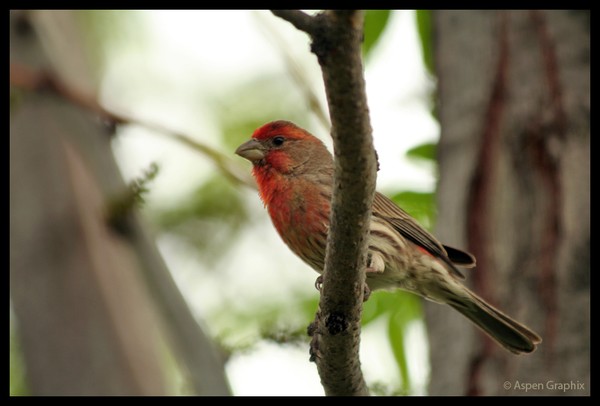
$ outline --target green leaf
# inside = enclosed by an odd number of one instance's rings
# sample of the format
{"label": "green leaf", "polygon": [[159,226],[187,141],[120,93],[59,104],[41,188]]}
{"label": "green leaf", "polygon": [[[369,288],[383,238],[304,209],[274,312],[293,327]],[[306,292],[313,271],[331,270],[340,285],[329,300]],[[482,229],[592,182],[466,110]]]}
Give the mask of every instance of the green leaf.
{"label": "green leaf", "polygon": [[367,57],[374,48],[374,47],[380,38],[389,20],[390,14],[390,10],[366,10],[364,20],[364,38],[362,47],[364,56]]}
{"label": "green leaf", "polygon": [[[410,394],[411,388],[411,383],[406,355],[405,340],[405,332],[409,323],[423,318],[421,299],[415,295],[407,292],[401,291],[390,292],[384,291],[380,291],[372,294],[368,301],[364,303],[362,323],[363,327],[367,324],[383,315],[388,318],[388,339],[402,378],[399,395]],[[386,388],[380,392],[383,394],[391,394],[398,393],[397,389]]]}
{"label": "green leaf", "polygon": [[423,62],[429,74],[434,75],[434,60],[433,55],[431,10],[416,10],[416,20],[418,33],[421,45]]}
{"label": "green leaf", "polygon": [[363,304],[362,319],[361,318],[363,327],[376,319],[387,311],[381,304],[381,295],[378,293],[372,294],[368,301]]}
{"label": "green leaf", "polygon": [[406,331],[409,323],[422,318],[422,308],[420,299],[416,296],[408,293],[400,292],[395,294],[398,300],[398,305],[393,309],[389,319],[388,328],[388,333],[392,350],[401,375],[401,389],[403,394],[410,394],[411,390],[411,382],[406,354],[406,345],[405,347]]}
{"label": "green leaf", "polygon": [[406,152],[406,156],[411,159],[420,160],[436,161],[436,155],[437,143],[424,143],[411,148]]}
{"label": "green leaf", "polygon": [[400,372],[401,380],[401,388],[403,394],[408,394],[410,390],[410,378],[408,370],[408,365],[406,356],[404,343],[405,339],[404,329],[402,325],[398,323],[395,317],[390,317],[388,327],[388,331],[391,348]]}
{"label": "green leaf", "polygon": [[404,191],[396,194],[391,197],[392,200],[414,218],[424,227],[427,229],[431,229],[435,223],[436,214],[435,195],[431,192],[424,192]]}

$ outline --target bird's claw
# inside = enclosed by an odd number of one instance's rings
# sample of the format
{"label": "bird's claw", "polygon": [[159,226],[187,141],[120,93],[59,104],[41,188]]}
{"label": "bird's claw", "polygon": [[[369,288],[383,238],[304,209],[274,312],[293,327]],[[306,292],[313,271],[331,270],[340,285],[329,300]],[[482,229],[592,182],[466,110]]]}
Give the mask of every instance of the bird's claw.
{"label": "bird's claw", "polygon": [[371,290],[367,284],[365,282],[364,287],[363,298],[363,302],[365,302],[369,299],[371,294]]}
{"label": "bird's claw", "polygon": [[315,285],[314,285],[316,289],[320,292],[321,292],[322,288],[323,281],[323,277],[324,276],[320,275],[316,278],[315,283]]}
{"label": "bird's claw", "polygon": [[[316,278],[314,287],[320,292],[322,291],[323,277],[324,276],[320,275]],[[365,282],[364,287],[363,298],[363,302],[365,302],[370,298],[371,292],[371,291],[367,284]],[[308,334],[311,335],[313,334]]]}

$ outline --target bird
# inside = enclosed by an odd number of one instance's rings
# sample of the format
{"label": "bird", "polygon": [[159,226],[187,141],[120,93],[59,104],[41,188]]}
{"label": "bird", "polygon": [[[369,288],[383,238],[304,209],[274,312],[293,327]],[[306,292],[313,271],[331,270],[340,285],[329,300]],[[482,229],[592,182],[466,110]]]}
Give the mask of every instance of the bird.
{"label": "bird", "polygon": [[[375,191],[370,218],[366,270],[366,284],[369,291],[398,289],[411,292],[431,301],[448,305],[463,315],[505,349],[515,354],[532,353],[542,341],[539,335],[488,303],[463,284],[464,277],[459,268],[474,268],[476,261],[474,256],[462,250],[444,245],[401,208],[383,194]],[[252,162],[252,173],[258,187],[259,194],[280,237],[294,253],[319,274],[323,272],[329,226],[333,185],[334,161],[332,155],[322,141],[304,129],[289,121],[277,120],[265,124],[255,130],[250,139],[239,146],[234,153]]]}

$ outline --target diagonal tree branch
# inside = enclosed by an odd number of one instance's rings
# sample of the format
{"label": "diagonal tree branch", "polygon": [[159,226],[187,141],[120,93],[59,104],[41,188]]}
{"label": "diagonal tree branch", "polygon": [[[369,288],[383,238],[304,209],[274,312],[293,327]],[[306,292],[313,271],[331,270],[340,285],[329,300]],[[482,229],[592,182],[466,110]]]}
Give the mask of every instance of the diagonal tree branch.
{"label": "diagonal tree branch", "polygon": [[137,124],[161,135],[175,140],[184,144],[208,158],[221,172],[235,184],[242,184],[252,188],[256,188],[255,183],[245,170],[236,164],[229,156],[206,144],[199,141],[188,135],[170,129],[163,125],[129,116],[123,113],[111,111],[105,108],[93,97],[84,93],[62,81],[59,77],[49,71],[43,70],[34,70],[26,65],[16,62],[10,61],[10,85],[15,87],[32,91],[48,90],[54,92],[70,102],[95,114],[113,125],[126,124]]}
{"label": "diagonal tree branch", "polygon": [[290,22],[297,28],[309,34],[312,40],[311,49],[316,55],[322,70],[330,113],[335,154],[335,173],[330,232],[328,236],[327,251],[319,309],[312,330],[315,335],[317,351],[315,359],[326,395],[368,395],[368,390],[361,371],[359,357],[360,325],[365,282],[366,246],[371,206],[376,182],[377,161],[372,141],[361,56],[363,13],[359,11],[328,11],[312,16],[299,11],[276,10],[272,13]]}
{"label": "diagonal tree branch", "polygon": [[272,10],[273,14],[289,22],[295,26],[299,30],[303,31],[312,36],[316,31],[318,23],[315,23],[315,18],[301,11],[297,10]]}

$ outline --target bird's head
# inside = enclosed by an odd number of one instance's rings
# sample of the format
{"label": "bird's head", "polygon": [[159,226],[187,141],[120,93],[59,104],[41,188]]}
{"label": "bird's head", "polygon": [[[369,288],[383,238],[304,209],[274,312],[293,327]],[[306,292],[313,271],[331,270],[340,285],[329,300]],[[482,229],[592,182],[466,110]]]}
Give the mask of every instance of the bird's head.
{"label": "bird's head", "polygon": [[252,162],[256,170],[258,169],[277,172],[286,175],[297,175],[315,169],[332,166],[332,159],[331,155],[323,143],[317,138],[305,130],[288,121],[279,120],[268,123],[255,130],[251,139],[238,147],[234,153]]}

